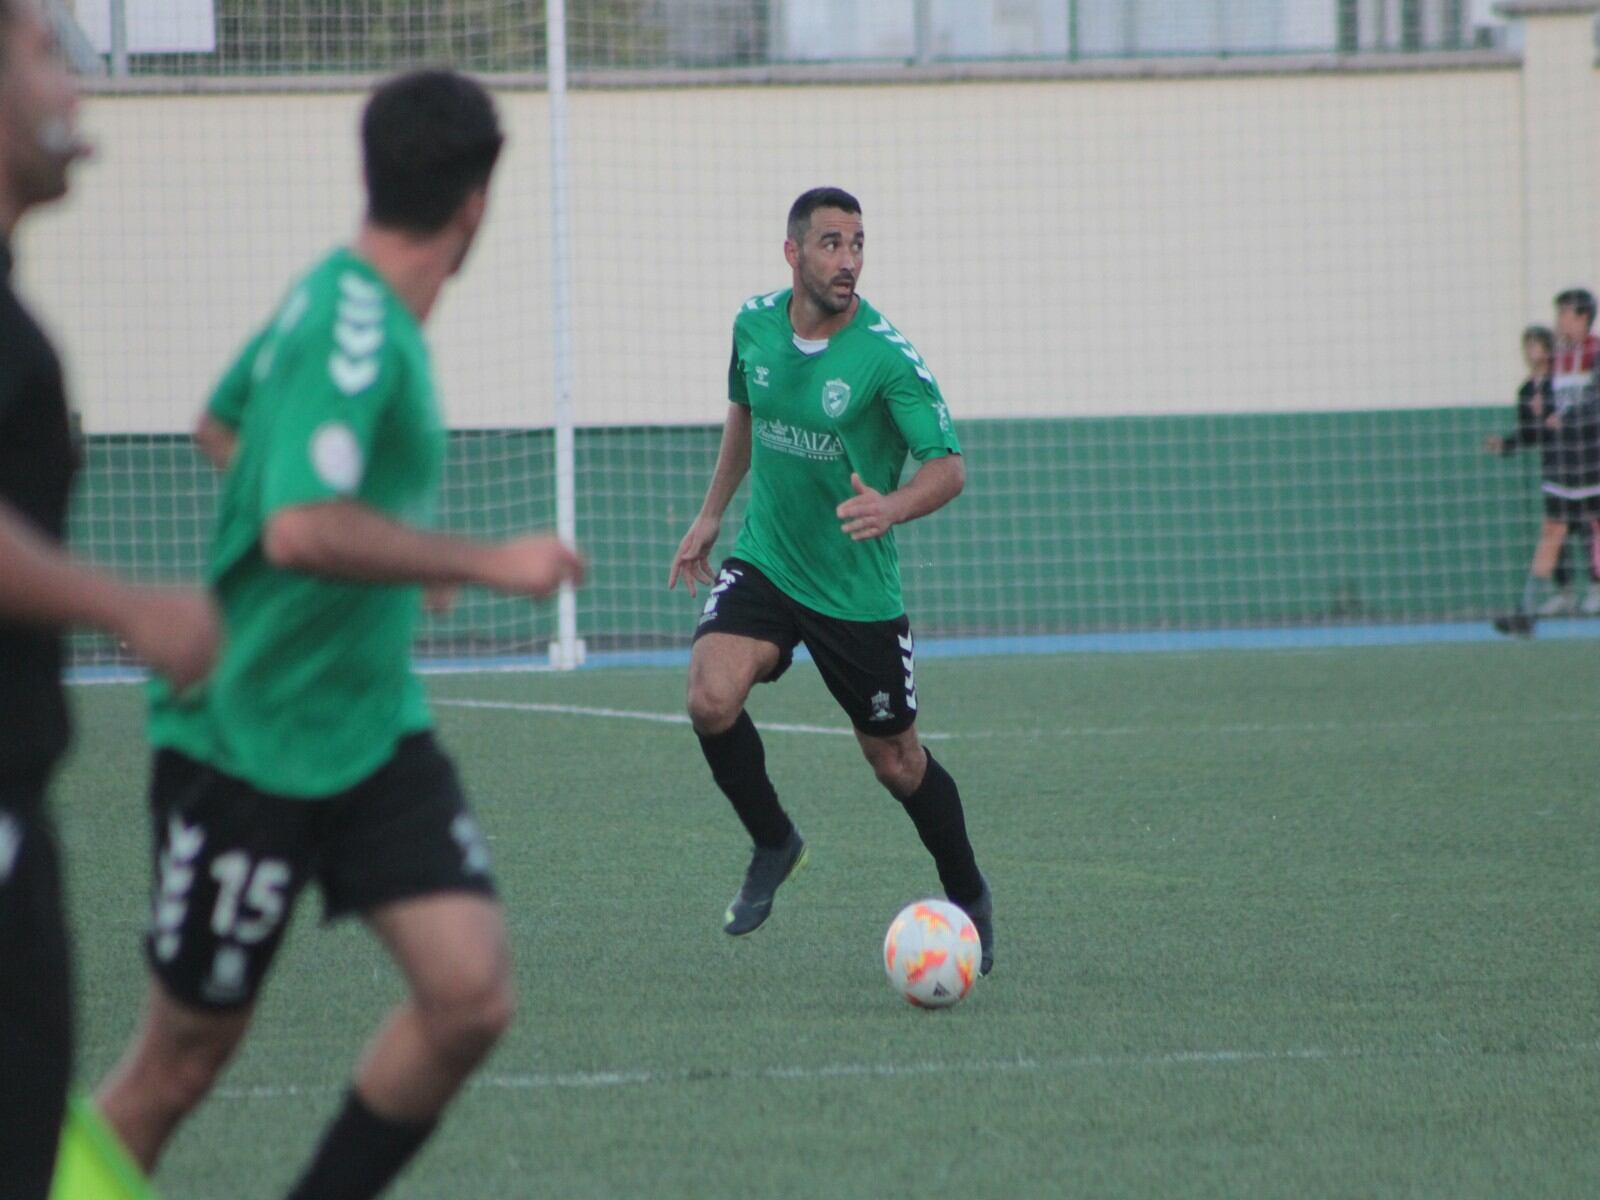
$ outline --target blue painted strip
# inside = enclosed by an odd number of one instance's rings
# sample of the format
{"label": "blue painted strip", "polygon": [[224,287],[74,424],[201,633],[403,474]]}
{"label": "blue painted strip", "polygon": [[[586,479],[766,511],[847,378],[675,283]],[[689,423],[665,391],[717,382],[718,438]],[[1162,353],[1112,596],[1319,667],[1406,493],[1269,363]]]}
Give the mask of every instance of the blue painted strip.
{"label": "blue painted strip", "polygon": [[91,666],[69,667],[64,673],[64,681],[69,684],[134,684],[144,682],[147,676],[142,668],[127,666]]}
{"label": "blue painted strip", "polygon": [[[1422,624],[1135,632],[938,640],[917,644],[917,655],[925,657],[987,656],[1070,653],[1149,653],[1221,650],[1300,649],[1503,642],[1508,639],[1494,632],[1487,622]],[[1600,639],[1600,620],[1543,621],[1538,636],[1544,640]]]}
{"label": "blue painted strip", "polygon": [[[1505,642],[1485,621],[1414,624],[1140,632],[932,639],[918,642],[917,653],[922,658],[986,657],[1086,653],[1144,653],[1328,648]],[[424,674],[541,672],[551,670],[543,657],[500,657],[419,660],[416,668]],[[632,667],[685,667],[690,659],[687,648],[591,653],[582,670]],[[67,683],[97,684],[143,682],[143,670],[125,666],[79,666],[66,671]],[[1538,636],[1542,640],[1600,640],[1600,619],[1559,619],[1540,622]],[[799,647],[795,658],[809,661],[805,648]]]}

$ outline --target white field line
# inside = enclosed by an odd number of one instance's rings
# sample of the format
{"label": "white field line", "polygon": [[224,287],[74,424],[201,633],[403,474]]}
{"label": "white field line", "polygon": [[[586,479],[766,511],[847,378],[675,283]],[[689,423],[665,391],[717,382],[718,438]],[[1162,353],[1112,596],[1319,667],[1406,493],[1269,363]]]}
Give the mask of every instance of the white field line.
{"label": "white field line", "polygon": [[[1237,723],[1218,725],[1142,725],[1041,727],[994,731],[936,732],[921,734],[922,740],[983,739],[1034,740],[1056,738],[1187,736],[1250,736],[1266,734],[1337,734],[1349,732],[1421,731],[1523,724],[1572,724],[1600,726],[1600,714],[1565,713],[1522,716],[1490,713],[1478,718],[1397,720],[1393,721],[1326,721]],[[515,711],[630,720],[688,726],[689,718],[683,714],[534,702],[463,699],[434,699],[431,703],[441,707]],[[850,729],[815,725],[762,721],[759,729],[766,731],[833,736],[853,736]]]}
{"label": "white field line", "polygon": [[[994,731],[922,732],[924,742],[960,739],[1037,740],[1053,738],[1146,737],[1169,735],[1198,736],[1251,736],[1281,734],[1339,734],[1349,732],[1421,731],[1516,725],[1588,725],[1600,727],[1600,714],[1578,713],[1543,714],[1485,714],[1481,716],[1442,720],[1282,722],[1237,723],[1224,725],[1144,725],[1035,727]],[[430,703],[439,707],[494,709],[629,720],[678,725],[689,725],[687,715],[548,703],[433,698]],[[765,731],[831,736],[852,736],[850,729],[803,724],[762,722],[760,728]],[[143,676],[90,682],[79,686],[143,683]]]}
{"label": "white field line", "polygon": [[[433,699],[432,704],[442,707],[500,710],[618,719],[687,726],[691,720],[684,714],[547,703],[461,699]],[[761,721],[759,728],[764,731],[849,737],[853,736],[852,729],[804,724]],[[944,733],[922,734],[923,740],[947,740],[956,735]]]}
{"label": "white field line", "polygon": [[1477,728],[1486,725],[1502,728],[1508,725],[1586,725],[1600,728],[1600,714],[1570,713],[1527,715],[1485,713],[1481,716],[1446,719],[1418,719],[1383,721],[1352,721],[1252,722],[1211,725],[1145,725],[1040,727],[995,731],[970,731],[946,736],[970,739],[1028,739],[1102,737],[1158,737],[1164,735],[1208,736],[1250,736],[1266,734],[1341,734],[1351,732],[1398,732]]}
{"label": "white field line", "polygon": [[[1358,1048],[1294,1048],[1282,1050],[1235,1049],[1179,1051],[1149,1054],[1105,1054],[941,1062],[863,1063],[755,1068],[698,1068],[550,1073],[499,1074],[480,1076],[468,1085],[475,1090],[504,1091],[595,1090],[734,1082],[813,1082],[857,1078],[890,1080],[945,1075],[1047,1074],[1083,1072],[1359,1060],[1383,1063],[1448,1058],[1463,1060],[1550,1057],[1576,1059],[1600,1054],[1600,1042],[1585,1042],[1522,1050],[1475,1050],[1446,1045],[1409,1051],[1389,1052]],[[224,1086],[212,1093],[223,1100],[271,1100],[331,1094],[349,1086],[343,1081],[335,1083]]]}

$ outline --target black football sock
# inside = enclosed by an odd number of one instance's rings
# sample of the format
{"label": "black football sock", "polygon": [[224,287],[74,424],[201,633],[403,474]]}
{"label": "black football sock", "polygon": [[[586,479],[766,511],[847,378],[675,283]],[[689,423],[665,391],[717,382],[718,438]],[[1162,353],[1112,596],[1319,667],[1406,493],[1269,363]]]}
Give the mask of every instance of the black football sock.
{"label": "black football sock", "polygon": [[372,1200],[388,1185],[431,1134],[436,1122],[417,1123],[393,1121],[373,1112],[352,1087],[341,1112],[328,1127],[310,1165],[288,1195],[288,1200]]}
{"label": "black football sock", "polygon": [[730,801],[756,846],[771,849],[782,848],[795,828],[781,805],[766,770],[764,747],[759,734],[747,711],[742,711],[734,725],[721,734],[699,737],[700,744],[718,787]]}
{"label": "black football sock", "polygon": [[983,883],[966,830],[962,806],[956,782],[929,752],[925,774],[917,792],[901,800],[923,843],[933,857],[945,893],[958,904],[972,903],[982,895]]}

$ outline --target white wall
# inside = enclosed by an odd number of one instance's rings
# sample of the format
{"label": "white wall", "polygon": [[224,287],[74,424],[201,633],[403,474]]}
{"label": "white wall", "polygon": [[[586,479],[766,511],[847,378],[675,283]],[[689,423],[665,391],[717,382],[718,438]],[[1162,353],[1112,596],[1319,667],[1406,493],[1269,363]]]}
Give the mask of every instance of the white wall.
{"label": "white wall", "polygon": [[[862,288],[928,357],[958,415],[1277,411],[1504,403],[1517,379],[1517,334],[1559,284],[1600,281],[1600,231],[1592,198],[1600,192],[1600,80],[1586,61],[1545,109],[1573,112],[1573,151],[1554,192],[1524,178],[1523,83],[1515,69],[911,86],[740,87],[577,93],[573,98],[577,385],[581,424],[713,422],[722,415],[729,320],[745,296],[786,285],[782,217],[795,193],[820,181],[848,185],[865,205],[869,252]],[[350,233],[358,215],[354,95],[94,98],[84,118],[104,152],[80,173],[70,203],[26,227],[23,282],[60,335],[91,432],[184,429],[223,363],[308,260]],[[549,423],[545,107],[537,93],[501,96],[512,137],[483,244],[431,329],[447,407],[459,427]]]}

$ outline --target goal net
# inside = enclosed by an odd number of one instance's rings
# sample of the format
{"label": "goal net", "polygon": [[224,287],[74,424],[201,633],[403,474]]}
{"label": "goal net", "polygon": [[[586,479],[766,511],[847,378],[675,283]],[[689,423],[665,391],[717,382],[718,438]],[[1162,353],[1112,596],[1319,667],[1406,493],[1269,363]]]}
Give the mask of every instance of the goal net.
{"label": "goal net", "polygon": [[[451,437],[446,525],[485,536],[554,524],[563,459],[555,381],[570,378],[572,507],[593,580],[576,598],[574,630],[595,662],[686,647],[697,606],[664,586],[672,551],[698,508],[718,449],[732,317],[744,300],[789,286],[782,248],[787,206],[806,187],[834,183],[860,197],[869,239],[861,290],[912,343],[941,383],[968,458],[968,491],[945,512],[897,531],[910,611],[923,640],[1460,622],[1476,624],[1516,603],[1542,518],[1537,447],[1491,456],[1484,439],[1512,430],[1523,326],[1550,322],[1556,291],[1600,283],[1600,241],[1587,200],[1600,186],[1593,136],[1600,89],[1582,15],[1500,26],[1467,0],[1263,4],[1010,0],[569,0],[563,154],[553,155],[545,5],[507,0],[386,0],[364,3],[126,3],[123,76],[106,41],[111,4],[56,5],[83,38],[87,129],[103,146],[64,209],[29,232],[24,279],[66,347],[88,449],[73,538],[89,556],[144,578],[194,578],[202,561],[218,481],[185,440],[212,380],[299,270],[351,232],[360,214],[355,118],[373,77],[412,64],[445,62],[480,74],[497,93],[510,136],[482,242],[429,325]],[[482,663],[538,661],[559,633],[555,611],[468,591],[453,613],[426,623],[420,654]],[[1576,604],[1588,582],[1587,522],[1575,521],[1565,560]],[[116,663],[117,647],[84,637],[79,663]],[[717,553],[731,551],[741,505],[736,499]],[[551,279],[569,270],[559,313]]]}

